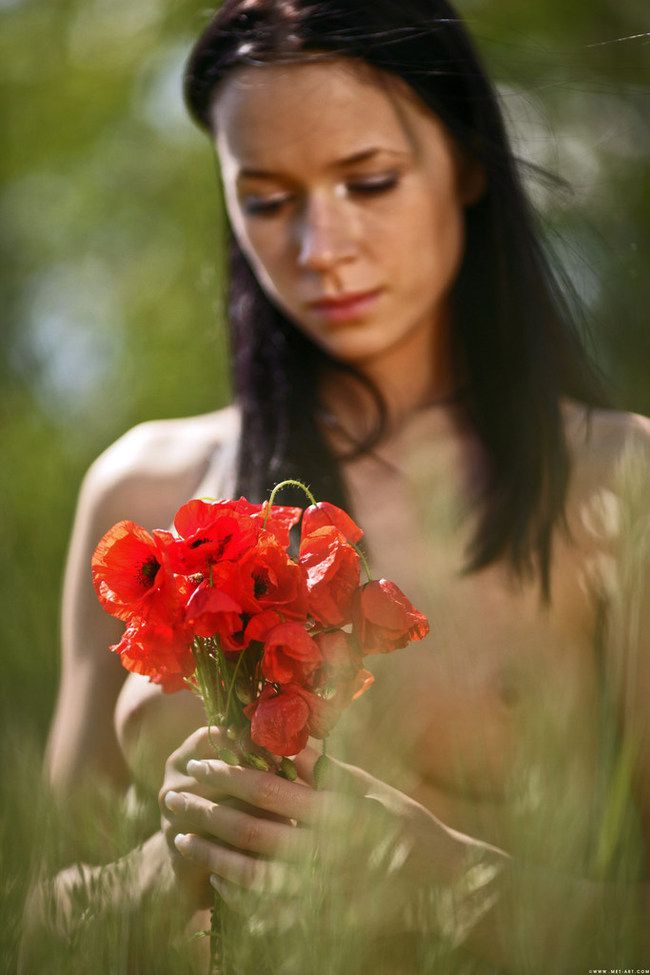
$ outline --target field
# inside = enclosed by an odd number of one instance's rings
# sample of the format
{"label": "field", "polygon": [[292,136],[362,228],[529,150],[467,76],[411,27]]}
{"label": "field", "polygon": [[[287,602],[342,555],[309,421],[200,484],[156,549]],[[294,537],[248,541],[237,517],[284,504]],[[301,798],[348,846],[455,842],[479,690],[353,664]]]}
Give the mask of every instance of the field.
{"label": "field", "polygon": [[[59,661],[59,604],[63,567],[79,482],[93,458],[124,431],[142,420],[207,412],[229,402],[222,287],[224,220],[212,147],[185,117],[179,94],[182,61],[206,17],[204,5],[186,0],[164,5],[160,0],[1,0],[0,5],[0,70],[4,141],[0,167],[0,245],[2,249],[2,348],[0,356],[0,616],[2,620],[0,888],[0,967],[15,972],[24,898],[33,871],[40,863],[65,864],[70,824],[62,822],[41,784],[42,757],[56,692]],[[647,36],[642,36],[645,0],[576,0],[569,6],[558,0],[523,5],[515,0],[463,0],[458,7],[466,15],[499,88],[520,156],[562,177],[565,189],[527,176],[554,261],[584,307],[584,340],[608,382],[614,406],[650,415],[649,237]],[[165,904],[151,903],[145,918],[114,914],[98,930],[91,915],[70,944],[44,943],[36,972],[201,972]],[[259,971],[262,956],[269,972],[362,973],[380,964],[346,912],[322,926],[318,904],[307,901],[299,932],[289,938],[247,929],[230,936],[236,971]],[[636,826],[629,818],[626,756],[605,780],[596,860],[606,872],[615,862],[622,878],[634,876],[640,856]],[[75,843],[106,862],[127,852],[146,826],[100,795],[75,826]],[[431,939],[419,947],[421,972],[478,972],[463,954],[461,933],[444,946]],[[585,973],[592,964],[581,943],[563,952],[561,931],[557,948],[568,973]],[[556,867],[590,809],[572,811]],[[525,927],[514,933],[521,972],[532,962]],[[632,930],[625,942],[631,964],[640,964]],[[627,916],[621,899],[611,905],[615,916]],[[560,972],[558,958],[542,971]],[[113,832],[99,824],[120,822]],[[141,814],[154,823],[155,809]]]}

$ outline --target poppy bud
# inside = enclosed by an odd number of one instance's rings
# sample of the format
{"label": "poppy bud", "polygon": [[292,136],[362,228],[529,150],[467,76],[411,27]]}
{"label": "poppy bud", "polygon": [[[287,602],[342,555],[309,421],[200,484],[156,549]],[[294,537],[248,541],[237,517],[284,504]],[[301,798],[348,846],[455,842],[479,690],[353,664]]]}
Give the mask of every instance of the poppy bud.
{"label": "poppy bud", "polygon": [[235,752],[230,749],[222,747],[218,749],[217,754],[219,759],[229,765],[240,765],[240,758]]}
{"label": "poppy bud", "polygon": [[326,754],[322,754],[317,760],[313,768],[313,773],[314,783],[317,790],[322,789],[331,766],[330,760]]}
{"label": "poppy bud", "polygon": [[235,688],[235,693],[238,699],[242,704],[246,705],[250,703],[252,699],[250,688],[244,684],[238,684]]}
{"label": "poppy bud", "polygon": [[297,769],[294,762],[290,759],[286,757],[283,757],[278,771],[278,775],[290,781],[296,781],[298,776]]}
{"label": "poppy bud", "polygon": [[244,757],[247,764],[252,767],[262,771],[270,771],[271,767],[268,761],[259,755],[253,754],[246,754]]}

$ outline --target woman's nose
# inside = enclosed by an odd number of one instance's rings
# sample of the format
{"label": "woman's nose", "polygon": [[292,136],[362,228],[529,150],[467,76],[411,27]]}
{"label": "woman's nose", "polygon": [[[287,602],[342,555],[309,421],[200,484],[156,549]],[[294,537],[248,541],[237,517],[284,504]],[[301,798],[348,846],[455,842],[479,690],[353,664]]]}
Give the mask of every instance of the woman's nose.
{"label": "woman's nose", "polygon": [[298,232],[299,260],[300,267],[310,270],[324,272],[352,258],[356,250],[356,234],[349,215],[343,212],[344,208],[336,201],[312,200],[305,205],[301,218]]}

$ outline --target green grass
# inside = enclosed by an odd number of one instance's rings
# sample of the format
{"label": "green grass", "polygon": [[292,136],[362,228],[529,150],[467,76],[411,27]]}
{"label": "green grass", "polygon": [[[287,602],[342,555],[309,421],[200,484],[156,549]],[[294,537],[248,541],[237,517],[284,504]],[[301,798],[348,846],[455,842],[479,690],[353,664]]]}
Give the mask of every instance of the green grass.
{"label": "green grass", "polygon": [[[0,162],[0,220],[2,331],[0,354],[0,612],[2,627],[0,839],[0,967],[15,972],[24,900],[35,870],[60,868],[81,850],[91,863],[122,855],[139,836],[140,824],[126,821],[121,805],[106,798],[72,829],[41,786],[42,756],[57,685],[59,606],[62,570],[79,481],[94,456],[131,425],[145,419],[210,411],[229,400],[221,298],[223,220],[209,142],[176,115],[170,94],[184,52],[205,21],[206,4],[185,0],[170,5],[157,2],[106,5],[85,0],[23,0],[0,4],[0,83],[4,141]],[[517,0],[462,0],[488,64],[505,89],[504,104],[534,122],[526,152],[575,182],[576,196],[546,200],[543,223],[564,239],[563,254],[588,305],[593,349],[613,380],[617,405],[649,414],[650,275],[644,274],[650,248],[645,115],[647,43],[615,40],[640,34],[644,2],[614,4],[609,0],[552,1],[523,5]],[[543,775],[530,768],[513,785],[512,810],[520,818],[521,850],[553,867],[576,868],[571,856],[582,850],[579,868],[601,876],[634,878],[642,858],[638,826],[631,811],[628,752],[607,723],[603,726],[603,751],[620,758],[604,768],[597,806],[570,785],[561,745],[531,729],[551,750],[540,753]],[[72,944],[43,940],[34,973],[190,972],[194,964],[176,913],[152,901],[140,915],[93,919],[91,911]],[[388,970],[399,972],[404,945],[374,947],[357,931],[344,896],[336,928],[323,929],[315,893],[301,925],[283,938],[237,930],[231,938],[239,970],[337,973],[376,971],[382,958]],[[427,937],[417,947],[420,972],[473,972],[464,950]],[[541,784],[553,801],[533,829],[525,813]],[[636,955],[634,932],[622,931],[624,947],[609,952],[611,967],[622,967]],[[626,904],[616,896],[600,929],[611,930]],[[584,972],[580,946],[565,958],[568,972]],[[531,946],[520,931],[522,965]],[[549,845],[549,821],[562,826]]]}

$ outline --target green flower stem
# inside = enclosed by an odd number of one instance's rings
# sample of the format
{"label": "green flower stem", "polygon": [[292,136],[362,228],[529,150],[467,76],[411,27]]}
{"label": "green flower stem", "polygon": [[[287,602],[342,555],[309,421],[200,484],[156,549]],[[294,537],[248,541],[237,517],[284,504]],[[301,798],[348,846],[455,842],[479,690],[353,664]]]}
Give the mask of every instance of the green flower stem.
{"label": "green flower stem", "polygon": [[368,581],[372,581],[373,577],[371,571],[368,561],[365,555],[358,545],[353,546],[359,556],[363,567],[367,577]]}
{"label": "green flower stem", "polygon": [[[224,661],[214,660],[211,656],[207,641],[197,636],[194,640],[192,649],[196,667],[196,677],[209,725],[216,725],[221,705],[221,683],[219,677],[220,666]],[[224,952],[225,941],[224,922],[224,906],[217,891],[215,889],[211,911],[209,975],[226,975]],[[215,639],[214,648],[217,658],[221,656],[220,646]]]}
{"label": "green flower stem", "polygon": [[239,670],[241,666],[245,651],[243,649],[239,655],[233,674],[228,691],[225,709],[226,721],[230,723],[230,708],[233,692],[238,674]]}
{"label": "green flower stem", "polygon": [[219,682],[212,678],[209,655],[204,642],[201,638],[195,638],[193,645],[193,654],[196,665],[196,677],[209,725],[216,724],[220,708]]}
{"label": "green flower stem", "polygon": [[298,480],[288,479],[276,485],[271,494],[269,501],[269,506],[266,513],[264,524],[265,527],[276,497],[279,492],[286,487],[292,486],[302,490],[312,505],[316,505],[317,503],[315,498],[307,486]]}

